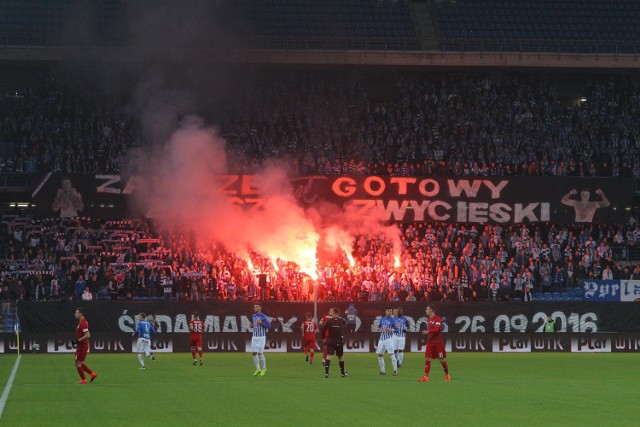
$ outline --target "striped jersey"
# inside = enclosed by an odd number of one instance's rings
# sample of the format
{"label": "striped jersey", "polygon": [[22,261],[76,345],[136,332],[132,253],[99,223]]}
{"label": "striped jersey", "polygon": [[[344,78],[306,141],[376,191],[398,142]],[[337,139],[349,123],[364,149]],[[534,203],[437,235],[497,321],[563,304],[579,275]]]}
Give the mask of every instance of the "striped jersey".
{"label": "striped jersey", "polygon": [[393,337],[394,327],[394,319],[391,317],[385,316],[380,319],[379,328],[381,332],[380,340],[384,340],[389,339]]}
{"label": "striped jersey", "polygon": [[394,335],[400,337],[405,337],[406,335],[406,331],[408,328],[408,321],[406,317],[402,316],[400,317],[396,317],[392,320],[394,320]]}
{"label": "striped jersey", "polygon": [[[268,329],[272,327],[269,319],[264,313],[260,312],[258,313],[254,313],[252,317],[253,333],[253,337],[265,337]],[[258,320],[260,322],[258,325]]]}
{"label": "striped jersey", "polygon": [[142,320],[137,324],[136,329],[136,334],[141,338],[147,339],[149,340],[151,339],[151,335],[156,333],[156,332],[152,325],[146,320]]}

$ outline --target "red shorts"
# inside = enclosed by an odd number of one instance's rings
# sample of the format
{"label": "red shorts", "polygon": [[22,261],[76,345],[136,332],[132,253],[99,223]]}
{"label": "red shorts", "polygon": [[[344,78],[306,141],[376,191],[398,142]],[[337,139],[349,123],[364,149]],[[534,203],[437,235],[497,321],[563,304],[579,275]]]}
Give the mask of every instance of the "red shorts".
{"label": "red shorts", "polygon": [[446,351],[443,343],[428,343],[426,347],[425,358],[437,359],[441,359],[446,358]]}
{"label": "red shorts", "polygon": [[85,362],[88,351],[88,346],[78,346],[76,349],[75,357],[75,361],[80,362]]}
{"label": "red shorts", "polygon": [[190,337],[190,347],[197,347],[202,348],[202,338],[201,336],[199,337]]}
{"label": "red shorts", "polygon": [[303,339],[303,348],[307,348],[308,347],[314,349],[316,348],[316,345],[315,336],[310,337],[306,337],[306,335]]}

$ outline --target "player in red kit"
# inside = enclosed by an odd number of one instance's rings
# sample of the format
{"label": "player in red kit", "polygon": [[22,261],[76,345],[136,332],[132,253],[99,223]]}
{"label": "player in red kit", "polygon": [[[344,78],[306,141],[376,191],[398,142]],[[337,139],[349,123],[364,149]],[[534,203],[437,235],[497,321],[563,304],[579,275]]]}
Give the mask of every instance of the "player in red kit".
{"label": "player in red kit", "polygon": [[[324,367],[327,359],[328,350],[327,345],[327,341],[326,343],[328,333],[324,333],[326,335],[322,336],[323,344],[323,349],[322,347],[323,354],[322,359],[323,359],[322,363]],[[330,309],[328,314],[324,316],[321,318],[319,326],[322,327],[326,321],[330,319],[332,317],[332,313],[333,309]]]}
{"label": "player in red kit", "polygon": [[311,364],[313,363],[315,347],[316,347],[316,334],[318,331],[318,326],[312,318],[312,313],[306,313],[306,320],[303,322],[301,327],[302,331],[303,343],[303,347],[305,355],[305,361]]}
{"label": "player in red kit", "polygon": [[429,381],[429,376],[431,365],[431,361],[434,357],[439,359],[445,373],[445,381],[450,381],[450,377],[448,367],[446,360],[446,352],[442,337],[442,320],[435,312],[435,308],[432,304],[426,307],[427,323],[427,329],[420,332],[424,335],[428,335],[425,357],[424,376],[417,380],[423,382]]}
{"label": "player in red kit", "polygon": [[90,375],[90,381],[93,382],[98,375],[93,371],[84,363],[89,349],[89,342],[90,334],[88,324],[84,316],[84,308],[77,308],[75,311],[75,316],[78,320],[78,324],[75,331],[75,337],[72,343],[76,346],[75,361],[75,366],[79,374],[81,379],[77,384],[86,384],[87,380],[85,376],[85,372]]}
{"label": "player in red kit", "polygon": [[203,355],[202,348],[202,334],[204,330],[204,326],[203,322],[199,318],[199,312],[194,312],[191,319],[189,323],[190,337],[190,341],[191,351],[193,359],[193,366],[196,366],[197,362],[196,357],[196,350],[198,351],[199,357],[199,363],[201,367],[204,364],[202,359]]}

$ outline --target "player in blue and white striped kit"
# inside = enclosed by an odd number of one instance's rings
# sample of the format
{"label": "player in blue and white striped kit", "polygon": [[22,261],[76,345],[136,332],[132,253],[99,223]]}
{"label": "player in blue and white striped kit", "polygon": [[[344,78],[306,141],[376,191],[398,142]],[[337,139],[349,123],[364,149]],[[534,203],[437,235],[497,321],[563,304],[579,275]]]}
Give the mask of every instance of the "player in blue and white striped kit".
{"label": "player in blue and white striped kit", "polygon": [[404,351],[406,344],[406,332],[408,329],[408,322],[407,318],[403,316],[403,312],[401,307],[393,308],[394,322],[394,342],[395,354],[397,362],[397,367],[400,368],[403,360]]}
{"label": "player in blue and white striped kit", "polygon": [[386,350],[389,354],[391,359],[394,372],[393,375],[398,376],[397,363],[395,355],[394,330],[394,319],[392,316],[392,308],[388,307],[385,311],[385,316],[380,319],[379,326],[381,334],[378,343],[376,351],[378,358],[380,369],[380,375],[386,375],[386,371],[384,357],[384,353]]}
{"label": "player in blue and white striped kit", "polygon": [[266,372],[266,360],[263,354],[266,342],[266,336],[267,330],[271,328],[271,321],[265,314],[261,312],[261,305],[255,302],[254,307],[254,313],[252,317],[253,333],[251,347],[252,345],[252,352],[254,364],[256,369],[253,375],[265,376]]}
{"label": "player in blue and white striped kit", "polygon": [[141,370],[145,370],[145,365],[143,355],[143,353],[145,357],[151,357],[151,350],[150,346],[151,342],[151,335],[157,334],[154,328],[147,320],[145,313],[140,313],[138,317],[140,320],[136,326],[136,331],[133,333],[138,335],[137,346],[138,359],[141,365]]}

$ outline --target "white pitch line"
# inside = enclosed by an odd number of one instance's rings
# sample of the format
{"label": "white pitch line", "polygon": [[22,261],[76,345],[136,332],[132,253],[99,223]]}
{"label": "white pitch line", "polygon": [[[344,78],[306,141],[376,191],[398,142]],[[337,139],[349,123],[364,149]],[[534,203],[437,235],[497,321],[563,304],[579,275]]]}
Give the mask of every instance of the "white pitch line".
{"label": "white pitch line", "polygon": [[14,379],[17,372],[22,355],[18,355],[12,371],[6,385],[1,397],[0,398],[0,418],[1,418],[3,411],[11,389],[13,384]]}

